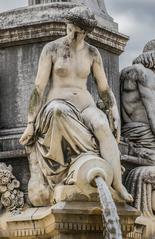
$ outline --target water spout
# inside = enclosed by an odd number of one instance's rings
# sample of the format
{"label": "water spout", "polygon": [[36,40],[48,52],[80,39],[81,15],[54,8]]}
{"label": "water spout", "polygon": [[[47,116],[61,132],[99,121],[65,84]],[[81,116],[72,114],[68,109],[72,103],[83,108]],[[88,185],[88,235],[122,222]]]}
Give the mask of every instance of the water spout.
{"label": "water spout", "polygon": [[103,215],[103,220],[106,224],[106,231],[104,235],[104,238],[107,239],[122,239],[122,235],[120,227],[119,218],[115,204],[112,198],[111,194],[107,185],[103,179],[102,177],[97,177],[93,180],[95,180],[98,190],[102,207],[103,208],[103,212],[102,217]]}
{"label": "water spout", "polygon": [[81,190],[82,188],[82,192],[85,192],[85,195],[89,195],[96,194],[96,187],[98,188],[100,199],[103,209],[103,218],[104,222],[106,225],[106,237],[104,234],[104,239],[122,239],[122,235],[119,222],[119,218],[118,216],[116,207],[108,187],[112,186],[113,178],[113,170],[111,166],[108,162],[101,158],[91,153],[85,153],[78,156],[78,160],[76,160],[74,164],[72,164],[69,170],[68,175],[71,175],[71,179],[70,183],[76,185],[77,189]]}

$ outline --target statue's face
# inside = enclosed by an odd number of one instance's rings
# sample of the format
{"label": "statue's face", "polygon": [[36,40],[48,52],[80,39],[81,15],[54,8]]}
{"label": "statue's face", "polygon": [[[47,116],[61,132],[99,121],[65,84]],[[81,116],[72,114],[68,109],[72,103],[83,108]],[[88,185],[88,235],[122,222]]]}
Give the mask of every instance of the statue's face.
{"label": "statue's face", "polygon": [[77,26],[73,24],[69,23],[68,25],[67,23],[67,33],[72,39],[73,40],[79,41],[84,40],[84,39],[86,35],[86,31]]}

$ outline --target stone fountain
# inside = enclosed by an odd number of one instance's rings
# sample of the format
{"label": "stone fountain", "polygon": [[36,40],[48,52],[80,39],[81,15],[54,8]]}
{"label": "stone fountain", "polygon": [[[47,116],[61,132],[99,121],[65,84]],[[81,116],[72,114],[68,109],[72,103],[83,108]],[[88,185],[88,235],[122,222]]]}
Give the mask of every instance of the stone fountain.
{"label": "stone fountain", "polygon": [[[89,32],[86,39],[88,43],[97,47],[103,60],[105,71],[110,85],[116,95],[116,99],[119,104],[118,58],[119,54],[123,51],[127,40],[127,37],[119,33],[117,25],[108,14],[105,7],[104,1],[94,1],[93,3],[88,1],[59,1],[52,1],[48,4],[40,4],[30,1],[29,4],[33,6],[12,11],[0,14],[1,32],[3,33],[0,43],[1,65],[0,69],[1,85],[1,115],[0,122],[1,126],[0,133],[0,144],[1,150],[0,155],[1,161],[12,165],[13,169],[13,174],[21,183],[21,189],[25,195],[25,207],[20,215],[16,204],[12,215],[9,211],[3,213],[1,216],[4,222],[0,226],[1,238],[74,238],[106,238],[106,216],[102,222],[102,210],[100,206],[98,192],[96,186],[97,184],[99,188],[100,196],[107,190],[111,189],[110,199],[112,194],[117,206],[117,210],[119,215],[123,238],[132,238],[132,232],[134,236],[134,224],[139,212],[125,203],[119,196],[111,186],[114,178],[114,171],[111,166],[107,161],[100,157],[96,150],[96,143],[91,134],[86,129],[87,138],[83,137],[80,138],[85,139],[84,146],[90,149],[77,156],[72,154],[71,149],[66,146],[68,159],[71,154],[71,162],[63,180],[56,182],[52,192],[53,177],[45,170],[49,167],[40,167],[40,156],[35,156],[39,149],[30,144],[26,147],[26,151],[18,142],[26,126],[26,114],[28,106],[28,102],[34,83],[34,78],[37,72],[38,61],[42,48],[44,47],[46,54],[42,54],[43,59],[48,53],[45,43],[52,41],[65,36],[66,32],[67,12],[78,5],[85,5],[90,7],[96,15],[97,24],[94,25],[94,30]],[[92,76],[89,76],[88,85],[89,92],[93,95],[94,101],[98,102],[99,96]],[[54,105],[54,116],[57,118],[65,113]],[[83,128],[78,127],[79,132],[83,132]],[[27,123],[30,125],[35,122],[31,120]],[[109,98],[113,94],[107,92]],[[59,168],[55,163],[55,171]],[[104,185],[108,185],[109,189],[105,189]],[[7,86],[11,82],[11,89]],[[55,175],[53,180],[57,180]],[[121,234],[116,238],[121,238]],[[74,92],[75,95],[80,92]],[[32,109],[34,105],[30,104]]]}

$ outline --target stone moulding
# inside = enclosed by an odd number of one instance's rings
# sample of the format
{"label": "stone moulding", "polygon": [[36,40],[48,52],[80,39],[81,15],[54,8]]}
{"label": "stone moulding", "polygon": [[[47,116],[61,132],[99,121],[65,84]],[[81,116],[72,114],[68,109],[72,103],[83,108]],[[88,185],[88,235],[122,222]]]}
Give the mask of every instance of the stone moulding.
{"label": "stone moulding", "polygon": [[123,52],[125,47],[128,40],[128,37],[123,35],[119,33],[117,33],[113,31],[109,31],[108,29],[104,28],[105,29],[97,27],[93,32],[93,33],[88,35],[90,42],[97,46],[97,47],[101,47],[101,45],[104,45],[104,48],[114,53],[119,55]]}
{"label": "stone moulding", "polygon": [[[101,210],[95,208],[100,206],[95,203],[82,202],[70,202],[72,203],[65,202],[61,202],[51,207],[35,208],[29,208],[22,214],[14,217],[8,218],[7,222],[9,230],[10,236],[9,238],[29,238],[27,239],[36,238],[56,238],[60,235],[63,237],[67,232],[67,235],[73,235],[78,232],[82,237],[83,233],[89,233],[95,235],[96,232],[102,235],[104,228],[101,217]],[[137,211],[130,207],[118,206],[118,209],[121,221],[123,234],[124,239],[128,233],[133,232],[135,219],[139,214]]]}
{"label": "stone moulding", "polygon": [[12,158],[17,158],[26,157],[26,152],[24,147],[19,144],[19,140],[25,128],[25,127],[21,128],[18,128],[6,130],[0,130],[0,160],[6,160]]}
{"label": "stone moulding", "polygon": [[[6,12],[0,14],[0,48],[11,46],[43,41],[50,41],[63,36],[66,34],[65,20],[65,15],[68,10],[77,5],[73,4],[60,4],[50,4],[19,9]],[[110,25],[103,23],[108,20],[102,18],[98,19],[97,15],[98,25],[92,33],[88,35],[88,41],[99,47],[107,49],[112,52],[119,55],[123,52],[125,47],[128,40],[128,37],[118,32],[117,29],[111,26],[112,21],[108,21]]]}
{"label": "stone moulding", "polygon": [[50,235],[51,231],[54,231],[55,223],[54,217],[51,213],[51,207],[46,207],[48,208],[32,208],[28,209],[23,213],[25,214],[17,215],[18,216],[8,218],[7,222],[9,230],[9,238],[38,238],[39,235],[39,238],[49,238],[49,233]]}
{"label": "stone moulding", "polygon": [[15,158],[26,157],[26,154],[25,149],[20,149],[22,150],[19,149],[17,150],[12,150],[8,151],[0,152],[0,160],[2,159],[5,160],[3,159]]}
{"label": "stone moulding", "polygon": [[[4,29],[0,29],[0,48],[11,46],[37,42],[44,41],[50,41],[63,36],[66,34],[65,25],[63,22],[53,22],[49,23],[43,23],[26,26],[16,27],[17,28]],[[124,51],[128,37],[125,36],[109,30],[105,28],[96,27],[92,34],[88,34],[87,40],[97,46],[100,47],[104,45],[104,48],[107,49],[112,52],[119,55],[120,54]]]}

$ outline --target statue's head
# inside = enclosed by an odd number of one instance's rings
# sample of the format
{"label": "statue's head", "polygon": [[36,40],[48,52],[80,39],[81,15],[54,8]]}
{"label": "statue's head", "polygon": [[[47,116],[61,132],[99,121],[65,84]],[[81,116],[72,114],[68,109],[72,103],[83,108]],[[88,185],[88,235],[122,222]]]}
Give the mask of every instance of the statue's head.
{"label": "statue's head", "polygon": [[95,16],[91,10],[84,6],[78,6],[73,8],[69,11],[68,12],[66,18],[68,22],[68,26],[70,29],[71,31],[71,28],[75,30],[80,33],[80,32],[87,33],[93,31],[93,30],[97,24],[97,19],[96,21]]}
{"label": "statue's head", "polygon": [[133,61],[133,64],[140,64],[140,63],[144,65],[145,67],[150,69],[155,70],[155,39],[154,39],[150,41],[144,46],[143,53],[139,56]]}
{"label": "statue's head", "polygon": [[146,52],[150,52],[155,51],[155,39],[154,39],[150,41],[144,46],[143,52],[145,53]]}

